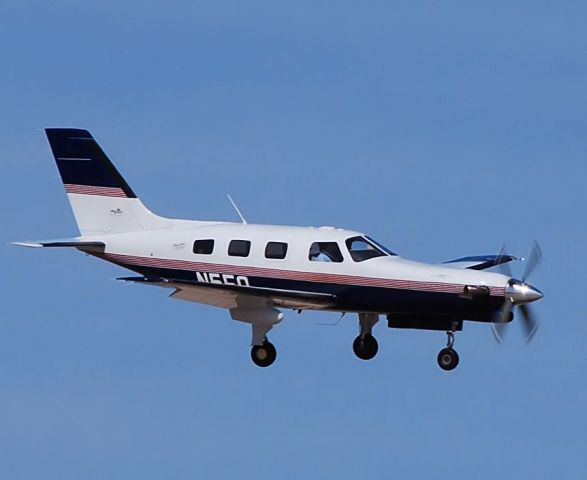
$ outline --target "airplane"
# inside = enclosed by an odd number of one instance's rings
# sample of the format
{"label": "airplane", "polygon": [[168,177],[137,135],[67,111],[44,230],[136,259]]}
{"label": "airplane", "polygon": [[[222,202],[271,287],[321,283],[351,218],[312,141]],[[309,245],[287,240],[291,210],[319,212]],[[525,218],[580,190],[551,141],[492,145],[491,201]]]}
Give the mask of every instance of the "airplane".
{"label": "airplane", "polygon": [[[460,362],[454,347],[454,333],[462,330],[464,321],[490,323],[497,339],[502,340],[505,325],[512,321],[514,309],[518,308],[527,340],[532,338],[538,326],[528,304],[543,298],[542,292],[525,281],[543,257],[536,242],[521,279],[513,278],[507,263],[521,259],[505,253],[504,247],[498,255],[468,256],[436,265],[404,259],[367,235],[360,232],[327,226],[313,227],[249,224],[229,197],[242,222],[171,219],[159,216],[148,210],[87,130],[70,128],[47,128],[46,134],[80,233],[76,238],[13,243],[38,248],[72,248],[127,269],[139,275],[122,277],[117,280],[171,289],[170,298],[228,309],[232,319],[252,325],[251,359],[258,367],[267,367],[275,361],[277,353],[266,334],[284,319],[283,309],[295,311],[315,310],[357,314],[359,332],[352,345],[355,355],[362,360],[372,359],[379,351],[373,328],[383,314],[390,328],[445,331],[448,344],[438,353],[437,362],[444,371],[453,370]],[[484,271],[493,266],[503,270],[499,272]]]}

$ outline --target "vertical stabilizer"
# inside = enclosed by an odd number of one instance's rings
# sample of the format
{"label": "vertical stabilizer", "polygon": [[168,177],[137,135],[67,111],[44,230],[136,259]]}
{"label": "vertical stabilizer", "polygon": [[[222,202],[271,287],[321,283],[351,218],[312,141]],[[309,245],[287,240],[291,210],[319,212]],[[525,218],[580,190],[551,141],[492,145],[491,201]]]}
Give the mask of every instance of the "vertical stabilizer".
{"label": "vertical stabilizer", "polygon": [[91,135],[87,130],[75,129],[49,128],[46,133],[81,235],[93,235],[139,231],[170,227],[170,221],[154,214],[146,208]]}

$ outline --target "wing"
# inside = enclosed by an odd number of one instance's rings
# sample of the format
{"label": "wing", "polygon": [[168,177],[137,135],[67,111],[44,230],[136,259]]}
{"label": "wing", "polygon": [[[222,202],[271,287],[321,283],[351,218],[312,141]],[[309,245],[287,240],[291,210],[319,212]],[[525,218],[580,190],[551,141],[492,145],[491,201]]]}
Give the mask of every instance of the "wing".
{"label": "wing", "polygon": [[295,309],[326,309],[336,305],[336,299],[335,295],[289,290],[283,290],[244,286],[232,286],[212,284],[190,283],[179,280],[159,278],[154,279],[142,277],[125,277],[117,279],[136,283],[174,289],[170,296],[171,298],[214,306],[229,309],[240,307],[256,308],[267,306],[271,306]]}
{"label": "wing", "polygon": [[520,258],[509,255],[484,255],[482,256],[469,256],[447,261],[442,264],[448,267],[479,270],[483,270],[502,264],[510,262],[514,260],[520,260]]}

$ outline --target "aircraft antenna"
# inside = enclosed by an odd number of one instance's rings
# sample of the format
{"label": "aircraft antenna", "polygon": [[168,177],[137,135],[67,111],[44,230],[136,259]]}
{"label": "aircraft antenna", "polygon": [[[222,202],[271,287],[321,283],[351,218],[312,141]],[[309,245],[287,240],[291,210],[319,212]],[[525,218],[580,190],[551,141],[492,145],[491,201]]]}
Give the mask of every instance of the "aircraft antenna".
{"label": "aircraft antenna", "polygon": [[248,223],[244,217],[236,204],[233,200],[230,194],[227,194],[228,199],[233,207],[240,218],[243,224],[247,224]]}
{"label": "aircraft antenna", "polygon": [[322,326],[338,326],[344,316],[345,316],[346,312],[342,312],[341,316],[340,317],[336,322],[332,323],[317,323],[317,325]]}

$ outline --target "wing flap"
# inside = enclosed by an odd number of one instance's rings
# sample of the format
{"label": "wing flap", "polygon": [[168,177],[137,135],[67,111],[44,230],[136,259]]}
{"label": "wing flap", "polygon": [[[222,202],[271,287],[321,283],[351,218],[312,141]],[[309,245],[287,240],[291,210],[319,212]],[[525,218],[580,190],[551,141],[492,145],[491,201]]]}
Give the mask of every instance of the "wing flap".
{"label": "wing flap", "polygon": [[212,284],[191,283],[179,280],[160,278],[130,277],[124,277],[117,279],[131,282],[175,289],[170,298],[230,309],[240,307],[251,307],[274,306],[295,309],[325,309],[336,305],[336,299],[335,295],[289,290],[282,290],[245,286],[231,286]]}
{"label": "wing flap", "polygon": [[200,288],[189,286],[181,287],[177,287],[169,298],[214,306],[228,309],[237,308],[238,304],[238,298],[239,294],[231,291],[211,289]]}

